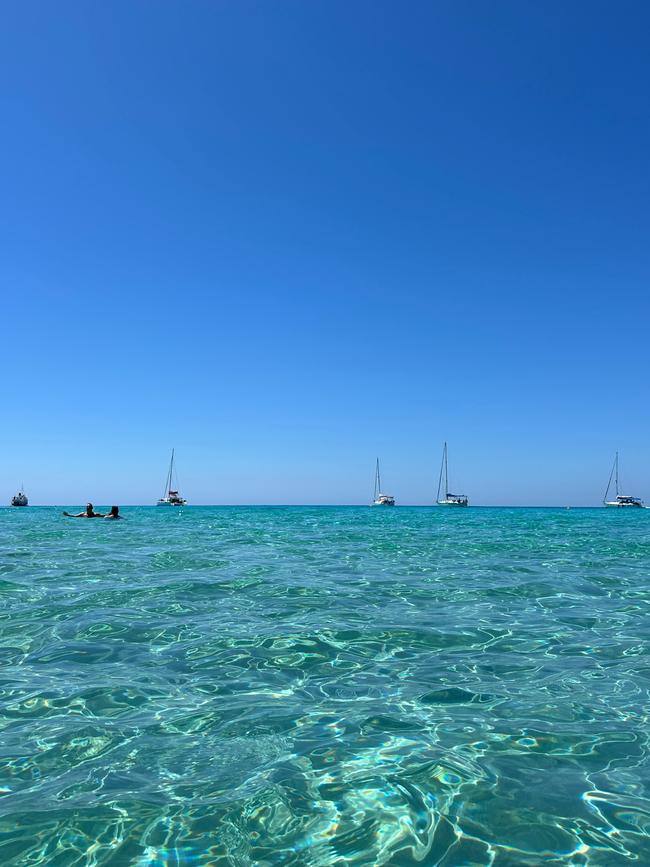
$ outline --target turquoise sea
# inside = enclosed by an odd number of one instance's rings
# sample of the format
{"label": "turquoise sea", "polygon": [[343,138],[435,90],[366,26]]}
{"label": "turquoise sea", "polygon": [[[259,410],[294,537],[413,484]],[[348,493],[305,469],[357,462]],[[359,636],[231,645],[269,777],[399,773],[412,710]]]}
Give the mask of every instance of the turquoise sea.
{"label": "turquoise sea", "polygon": [[63,519],[58,508],[0,509],[0,864],[4,867],[264,867],[272,865],[496,865],[650,865],[650,511],[324,507],[124,508],[124,522]]}

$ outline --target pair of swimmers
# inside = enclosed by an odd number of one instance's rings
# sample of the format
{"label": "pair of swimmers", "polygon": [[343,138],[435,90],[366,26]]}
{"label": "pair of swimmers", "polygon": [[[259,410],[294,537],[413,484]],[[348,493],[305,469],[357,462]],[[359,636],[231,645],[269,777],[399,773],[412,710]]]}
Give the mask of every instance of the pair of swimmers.
{"label": "pair of swimmers", "polygon": [[123,518],[119,513],[119,508],[116,506],[112,506],[109,514],[105,515],[101,513],[95,512],[92,503],[87,503],[85,511],[75,514],[71,514],[66,511],[62,512],[64,516],[78,518],[101,518],[117,520]]}

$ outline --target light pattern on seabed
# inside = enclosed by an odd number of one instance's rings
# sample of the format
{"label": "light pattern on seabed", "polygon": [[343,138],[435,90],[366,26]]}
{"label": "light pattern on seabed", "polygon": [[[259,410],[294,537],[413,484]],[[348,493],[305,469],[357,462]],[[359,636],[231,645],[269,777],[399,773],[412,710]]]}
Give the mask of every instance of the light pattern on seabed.
{"label": "light pattern on seabed", "polygon": [[0,510],[0,729],[0,862],[7,867],[225,867],[229,865],[443,865],[594,865],[650,864],[649,714],[650,511],[511,509],[205,508],[124,510],[124,522],[65,521],[55,509]]}

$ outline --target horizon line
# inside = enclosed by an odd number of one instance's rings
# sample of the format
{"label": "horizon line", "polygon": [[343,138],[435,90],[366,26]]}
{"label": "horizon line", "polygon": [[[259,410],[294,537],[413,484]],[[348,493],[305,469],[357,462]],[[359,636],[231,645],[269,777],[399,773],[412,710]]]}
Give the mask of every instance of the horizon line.
{"label": "horizon line", "polygon": [[[274,503],[252,502],[250,503],[197,503],[171,507],[172,511],[188,508],[339,508],[371,508],[373,503]],[[560,509],[583,509],[604,508],[603,502],[599,504],[537,504],[533,503],[523,504],[473,504],[467,508],[479,508],[483,509],[498,508],[537,508]],[[85,504],[81,501],[66,503],[31,503],[27,506],[17,507],[13,506],[9,503],[0,505],[0,508],[15,510],[34,508],[66,508]],[[396,504],[392,508],[439,508],[436,502],[420,504],[414,503],[406,503]],[[129,503],[121,504],[119,508],[160,508],[157,503]],[[99,507],[109,505],[96,500],[93,505]],[[170,507],[166,507],[163,511],[168,511]]]}

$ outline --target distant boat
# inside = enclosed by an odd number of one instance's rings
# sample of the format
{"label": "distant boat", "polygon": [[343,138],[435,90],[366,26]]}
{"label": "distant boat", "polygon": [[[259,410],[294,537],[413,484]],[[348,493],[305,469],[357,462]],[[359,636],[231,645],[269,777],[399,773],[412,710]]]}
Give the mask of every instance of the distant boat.
{"label": "distant boat", "polygon": [[21,485],[20,491],[12,497],[11,506],[16,507],[24,507],[28,505],[28,500],[27,496],[24,492],[24,485]]}
{"label": "distant boat", "polygon": [[[644,508],[644,503],[640,498],[619,494],[619,456],[617,451],[605,494],[603,500],[603,506],[611,508],[621,508],[625,507],[630,508]],[[613,478],[615,483],[615,499],[610,501],[607,500]]]}
{"label": "distant boat", "polygon": [[174,479],[174,449],[172,449],[171,458],[165,484],[163,496],[157,503],[158,506],[181,506],[186,505],[186,500],[180,496],[178,490],[172,490],[172,484],[175,484]]}
{"label": "distant boat", "polygon": [[377,457],[376,467],[375,482],[373,500],[372,506],[395,506],[395,500],[393,496],[381,493],[381,484],[379,464],[379,460]]}
{"label": "distant boat", "polygon": [[[440,472],[438,490],[436,500],[437,505],[445,506],[468,507],[468,497],[464,494],[454,494],[449,492],[448,475],[448,455],[447,444],[445,441],[443,449],[443,454]],[[441,500],[441,493],[443,474],[444,472],[444,498]]]}

